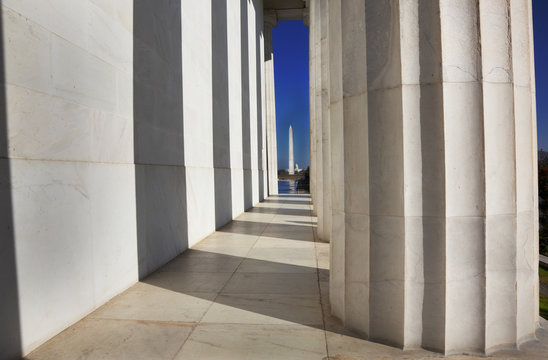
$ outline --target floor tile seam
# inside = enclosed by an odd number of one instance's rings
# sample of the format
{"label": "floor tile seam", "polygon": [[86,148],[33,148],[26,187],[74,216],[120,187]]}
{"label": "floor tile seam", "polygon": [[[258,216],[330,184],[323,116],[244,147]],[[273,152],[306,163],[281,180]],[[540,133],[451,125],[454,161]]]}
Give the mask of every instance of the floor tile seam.
{"label": "floor tile seam", "polygon": [[[309,256],[308,252],[314,251],[315,247],[314,248],[312,244],[308,246],[307,245],[299,246],[271,246],[260,244],[256,244],[256,246],[252,249],[259,253],[258,255],[252,254],[249,256],[257,256],[255,257],[250,257],[250,259],[257,260],[274,260],[279,259],[283,260],[286,259],[293,260],[302,259],[306,259],[306,256]],[[269,250],[281,252],[286,251],[294,251],[302,252],[304,257],[300,257],[301,254],[291,254],[291,258],[283,256],[280,254],[274,254],[270,255],[264,253],[269,251]],[[276,241],[274,238],[268,241]],[[263,254],[262,254],[259,252],[263,252]]]}
{"label": "floor tile seam", "polygon": [[272,259],[267,260],[261,259],[252,259],[250,260],[261,262],[267,262],[272,263],[272,266],[287,267],[297,267],[306,268],[308,269],[296,270],[290,270],[282,271],[278,270],[270,271],[244,270],[238,269],[237,273],[254,274],[314,274],[316,271],[316,266],[311,263],[315,261],[311,259],[310,263],[306,264],[284,263],[276,261]]}
{"label": "floor tile seam", "polygon": [[[202,274],[230,274],[234,272],[232,271],[223,272],[215,271],[169,271],[159,270],[154,273],[156,274],[168,273],[175,274],[187,273]],[[154,286],[156,286],[152,284],[146,283],[146,284]]]}
{"label": "floor tile seam", "polygon": [[[306,255],[310,256],[312,254],[305,253],[303,257],[297,256],[297,254],[290,258],[290,257],[279,256],[278,254],[270,256],[264,256],[249,258],[255,260],[275,260],[279,259],[298,260],[300,259],[313,260],[315,259],[311,257],[307,259]],[[283,247],[259,247],[255,248],[262,251],[273,250],[287,251],[291,251],[304,250],[301,252],[310,252],[315,250],[315,248]],[[264,255],[263,253],[258,255]]]}
{"label": "floor tile seam", "polygon": [[232,292],[228,293],[224,292],[226,293],[219,294],[219,296],[258,296],[256,297],[263,296],[267,296],[290,297],[314,297],[318,299],[321,297],[318,294],[314,293],[302,293],[298,294],[292,293],[268,293],[262,292],[262,293],[240,292]]}
{"label": "floor tile seam", "polygon": [[[202,244],[198,247],[193,247],[187,250],[201,251],[208,252],[210,251],[208,251],[200,248],[220,248],[224,247],[218,244],[210,243],[205,243],[203,244]],[[244,248],[248,246],[249,245],[232,245],[228,244],[230,245],[225,245],[225,248]],[[210,255],[195,255],[193,256],[202,257],[207,257]],[[257,239],[253,238],[253,240],[254,241]],[[252,239],[248,239],[251,240],[252,240]],[[215,254],[217,253],[212,253]]]}
{"label": "floor tile seam", "polygon": [[238,271],[239,274],[244,274],[263,275],[268,274],[281,275],[285,274],[290,275],[315,275],[315,272],[312,271],[308,272],[254,272],[242,271]]}
{"label": "floor tile seam", "polygon": [[219,296],[234,296],[239,295],[237,296],[252,295],[259,295],[284,296],[303,295],[307,295],[311,296],[315,294],[317,292],[307,292],[299,293],[295,294],[294,292],[272,292],[268,293],[262,292],[253,293],[249,292],[224,292],[219,294]]}
{"label": "floor tile seam", "polygon": [[189,274],[231,274],[234,272],[232,271],[197,271],[189,270],[187,271],[159,271],[159,273],[170,273]]}
{"label": "floor tile seam", "polygon": [[[191,250],[193,250],[209,252],[208,250],[212,250],[213,248],[218,249],[216,248],[227,249],[241,249],[249,247],[248,245],[242,246],[243,245],[230,244],[226,244],[222,245],[216,244],[210,243],[212,244],[205,244],[199,247],[196,247]],[[206,257],[208,256],[204,256],[202,257]],[[201,256],[196,256],[199,257]]]}
{"label": "floor tile seam", "polygon": [[[311,232],[312,230],[314,240],[315,248],[316,267],[317,283],[318,290],[320,302],[320,306],[322,315],[323,329],[326,355],[327,359],[330,359],[330,354],[327,336],[326,315],[324,310],[324,306],[320,281],[320,273],[319,262],[317,254],[318,249],[316,245],[317,241],[317,237],[312,227],[311,228]],[[312,212],[310,210],[310,220],[312,223],[313,219]]]}
{"label": "floor tile seam", "polygon": [[[277,239],[289,240],[305,242],[313,242],[313,239],[308,240],[294,239],[290,237],[280,237],[285,234],[282,233],[289,233],[284,235],[292,236],[291,235],[291,234],[296,232],[292,231],[281,231],[279,232],[269,232],[265,233],[260,237],[264,238]],[[310,230],[298,230],[303,233],[298,235],[303,235]],[[273,234],[277,234],[280,236],[273,236]],[[278,224],[281,225],[288,225],[286,224]]]}
{"label": "floor tile seam", "polygon": [[[179,294],[191,296],[198,295],[209,295],[213,298],[217,293],[218,292],[210,291],[191,291],[183,293],[177,292]],[[164,290],[169,293],[171,293],[174,291],[160,287],[159,287],[155,285],[147,284],[148,285]],[[140,289],[138,289],[134,291],[137,292],[143,293],[139,295],[144,295],[144,293],[148,292],[148,290]],[[107,305],[108,303],[99,308],[99,309],[102,307]],[[131,289],[127,290],[130,291]]]}
{"label": "floor tile seam", "polygon": [[102,321],[121,322],[128,322],[149,325],[168,326],[186,328],[192,328],[198,325],[198,322],[180,321],[151,320],[142,319],[122,318],[117,318],[98,316],[92,316],[90,315],[83,319]]}
{"label": "floor tile seam", "polygon": [[309,325],[323,325],[321,324],[311,324],[289,323],[232,323],[222,322],[216,323],[212,322],[210,323],[204,322],[206,323],[201,323],[196,325],[195,327],[207,327],[233,325],[231,326],[256,327],[262,327],[266,326],[276,328],[285,329],[290,328],[294,328],[298,330],[304,331],[311,330],[307,328],[319,329],[314,326]]}
{"label": "floor tile seam", "polygon": [[295,294],[291,293],[287,294],[277,293],[256,293],[242,292],[240,293],[229,293],[219,294],[219,296],[229,296],[231,297],[236,295],[239,296],[252,296],[256,297],[263,296],[270,296],[287,297],[306,298],[310,298],[314,297],[315,299],[319,299],[319,295],[317,294]]}
{"label": "floor tile seam", "polygon": [[[323,330],[318,327],[323,326],[323,323],[298,323],[287,320],[279,320],[284,322],[282,323],[268,323],[248,322],[250,323],[242,322],[203,322],[195,325],[196,327],[219,326],[229,325],[240,326],[246,326],[263,327],[267,326],[269,327],[290,328],[294,328],[297,330],[309,330],[308,328]],[[268,316],[267,314],[263,316]]]}
{"label": "floor tile seam", "polygon": [[292,240],[288,240],[293,242],[289,244],[283,244],[278,241],[284,239],[265,237],[267,236],[262,236],[262,242],[271,241],[275,241],[278,244],[261,246],[256,247],[256,249],[271,249],[269,248],[276,249],[315,249],[314,241]]}
{"label": "floor tile seam", "polygon": [[260,272],[256,271],[252,272],[244,271],[240,271],[236,272],[239,274],[252,275],[263,275],[267,274],[282,275],[294,275],[292,276],[299,275],[311,275],[315,277],[315,272],[313,271],[292,272]]}
{"label": "floor tile seam", "polygon": [[[202,251],[194,246],[199,245],[201,246],[205,245],[209,247],[222,247],[216,244],[209,244],[206,239],[205,239],[200,241],[200,242],[189,248],[186,250],[189,250]],[[249,236],[249,241],[253,240],[255,242],[259,236],[259,235],[244,234],[234,233],[224,233],[227,234],[231,234],[235,236]],[[194,255],[198,257],[202,257],[206,258],[210,256],[210,255]],[[239,246],[236,245],[232,246],[227,246],[236,248],[241,247],[248,247],[246,246]],[[221,239],[211,239],[214,240],[223,240]],[[211,252],[211,254],[217,254],[219,253],[215,253]],[[208,251],[204,251],[208,253],[210,252]]]}
{"label": "floor tile seam", "polygon": [[[286,251],[291,250],[306,250],[311,251],[315,250],[315,246],[311,244],[312,245],[302,246],[304,245],[299,246],[295,245],[296,246],[265,246],[261,244],[257,244],[259,245],[253,249],[264,250],[270,249],[275,250],[282,250]],[[268,258],[277,258],[274,256],[270,257]],[[272,240],[270,241],[274,241],[276,240]]]}

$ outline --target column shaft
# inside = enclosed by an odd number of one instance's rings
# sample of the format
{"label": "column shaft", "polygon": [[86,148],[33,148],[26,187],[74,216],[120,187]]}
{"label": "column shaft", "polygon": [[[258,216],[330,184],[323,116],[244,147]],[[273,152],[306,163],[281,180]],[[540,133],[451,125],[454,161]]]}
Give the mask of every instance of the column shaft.
{"label": "column shaft", "polygon": [[316,135],[316,122],[315,101],[315,63],[316,59],[315,48],[315,35],[314,26],[316,26],[314,16],[315,0],[310,0],[309,3],[309,139],[310,149],[309,170],[310,192],[313,205],[312,211],[314,216],[316,213],[316,196],[317,192],[316,187],[316,179],[317,175],[316,168],[316,160],[317,156],[315,139]]}
{"label": "column shaft", "polygon": [[315,203],[316,212],[318,220],[317,231],[317,236],[323,239],[324,229],[324,184],[323,165],[322,124],[322,90],[321,86],[322,82],[321,70],[322,66],[321,47],[321,11],[320,2],[323,0],[316,0],[312,2],[311,20],[312,28],[314,32],[314,42],[315,64],[314,68],[315,88],[314,93],[315,115],[316,123],[315,128],[316,158],[316,190],[317,188]]}
{"label": "column shaft", "polygon": [[512,47],[514,120],[515,124],[516,189],[517,227],[516,231],[517,241],[515,245],[517,253],[516,263],[517,271],[517,338],[519,342],[530,339],[538,322],[538,192],[536,133],[536,122],[532,42],[531,1],[525,0],[512,0],[509,7],[510,11]]}
{"label": "column shaft", "polygon": [[535,99],[532,51],[531,4],[529,0],[477,0],[399,1],[321,0],[311,3],[311,38],[314,42],[313,100],[316,147],[314,200],[317,206],[320,238],[331,240],[330,302],[333,314],[367,338],[407,348],[423,347],[446,353],[485,353],[503,347],[513,347],[533,337],[538,321],[538,224]]}
{"label": "column shaft", "polygon": [[320,0],[321,34],[321,67],[320,71],[321,81],[321,130],[322,156],[323,198],[322,225],[319,229],[319,237],[325,241],[329,241],[331,233],[331,159],[329,138],[330,130],[330,114],[329,110],[330,104],[329,90],[330,92],[329,63],[329,25],[328,18],[329,0]]}
{"label": "column shaft", "polygon": [[277,25],[276,14],[265,14],[264,34],[265,48],[265,72],[264,76],[265,80],[266,126],[267,152],[267,173],[268,195],[274,195],[278,193],[277,178],[277,154],[276,131],[275,93],[274,70],[274,59],[272,37],[272,28]]}
{"label": "column shaft", "polygon": [[342,50],[341,17],[341,0],[333,0],[329,2],[328,15],[329,67],[328,71],[329,79],[329,130],[330,148],[331,178],[330,191],[332,212],[330,242],[330,254],[331,258],[330,277],[331,290],[330,295],[330,301],[333,314],[341,319],[345,319],[344,304],[345,267],[344,258],[345,239],[344,200],[345,191],[344,172],[344,140],[342,74]]}
{"label": "column shaft", "polygon": [[369,281],[370,277],[369,254],[370,249],[369,202],[369,155],[368,122],[367,68],[363,59],[366,59],[365,5],[363,0],[341,0],[342,64],[343,124],[344,170],[344,245],[344,295],[345,325],[367,337],[369,333]]}

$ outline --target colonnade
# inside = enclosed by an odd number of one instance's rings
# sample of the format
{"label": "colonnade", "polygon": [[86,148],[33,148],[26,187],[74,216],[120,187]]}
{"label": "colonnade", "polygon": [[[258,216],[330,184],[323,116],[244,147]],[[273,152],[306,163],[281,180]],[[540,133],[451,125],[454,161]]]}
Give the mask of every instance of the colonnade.
{"label": "colonnade", "polygon": [[318,220],[318,237],[331,243],[330,301],[332,313],[352,329],[369,339],[406,348],[426,348],[446,353],[486,353],[533,339],[538,322],[538,215],[535,95],[531,9],[531,0],[410,0],[406,1],[350,0],[310,0],[310,93],[311,191]]}

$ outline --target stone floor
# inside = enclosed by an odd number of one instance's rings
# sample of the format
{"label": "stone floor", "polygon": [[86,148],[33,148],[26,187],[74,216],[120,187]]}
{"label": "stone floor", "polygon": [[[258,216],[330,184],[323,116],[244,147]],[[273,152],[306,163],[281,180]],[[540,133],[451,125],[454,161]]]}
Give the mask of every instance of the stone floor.
{"label": "stone floor", "polygon": [[[328,289],[329,244],[318,242],[315,236],[316,219],[311,217],[309,197],[302,195],[280,195],[268,199],[207,238],[151,275],[28,355],[28,359],[284,359],[417,359],[441,357],[441,355],[425,351],[405,351],[359,339],[343,330],[338,322],[329,316]],[[498,353],[493,357],[508,359],[548,359],[548,330],[540,329],[537,335],[539,340],[523,346],[522,351]],[[473,357],[459,356],[451,359],[474,359]],[[548,329],[548,322],[543,321],[543,325]]]}

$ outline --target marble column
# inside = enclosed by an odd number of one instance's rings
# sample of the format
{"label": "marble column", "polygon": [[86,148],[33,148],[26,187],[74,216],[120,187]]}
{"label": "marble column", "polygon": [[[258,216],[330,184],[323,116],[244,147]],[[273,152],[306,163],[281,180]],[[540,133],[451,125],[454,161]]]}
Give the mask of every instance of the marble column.
{"label": "marble column", "polygon": [[329,134],[330,130],[329,119],[329,53],[328,30],[328,13],[327,9],[330,3],[326,0],[318,0],[312,2],[310,15],[311,29],[314,33],[314,55],[315,59],[314,94],[315,98],[314,102],[315,124],[316,159],[315,184],[315,203],[316,213],[319,219],[318,223],[317,234],[322,241],[328,241],[331,233],[331,173],[330,169],[331,159],[329,147]]}
{"label": "marble column", "polygon": [[[311,4],[311,34],[322,34],[321,49],[321,78],[321,120],[316,113],[315,126],[322,126],[322,172],[316,172],[317,192],[323,192],[322,209],[318,213],[319,228],[326,234],[329,217],[333,228],[328,237],[331,241],[330,301],[333,313],[365,338],[405,348],[429,348],[446,354],[467,353],[489,353],[502,348],[514,348],[533,338],[538,322],[538,225],[535,98],[530,0],[438,1],[318,0]],[[321,7],[320,15],[312,16],[317,5]],[[329,107],[325,107],[324,97],[329,98]],[[313,81],[317,94],[317,78]]]}
{"label": "marble column", "polygon": [[330,142],[328,152],[329,160],[331,164],[330,171],[330,192],[325,195],[331,196],[331,228],[332,232],[328,234],[330,241],[331,267],[330,276],[331,289],[330,294],[330,301],[333,314],[344,320],[344,242],[344,196],[344,177],[343,134],[344,130],[342,102],[343,98],[342,89],[342,61],[341,12],[341,0],[332,0],[328,2],[327,15],[327,39],[329,43],[328,52],[328,67],[327,71],[329,84],[328,92],[329,120],[327,127]]}
{"label": "marble column", "polygon": [[265,54],[265,72],[264,76],[265,80],[266,124],[267,154],[268,194],[273,195],[278,194],[278,185],[277,148],[276,125],[275,92],[274,69],[274,60],[272,36],[272,28],[277,26],[277,17],[275,12],[264,12],[264,32]]}
{"label": "marble column", "polygon": [[330,139],[330,80],[329,45],[329,24],[328,19],[330,1],[326,0],[320,0],[321,14],[321,56],[322,60],[321,69],[321,98],[322,120],[322,168],[326,170],[322,172],[323,180],[323,189],[324,193],[323,202],[323,231],[319,234],[322,240],[329,240],[331,233],[331,177],[332,173],[331,168]]}
{"label": "marble column", "polygon": [[323,201],[324,195],[323,181],[322,142],[322,93],[321,88],[322,74],[321,70],[322,66],[321,47],[321,15],[320,0],[312,0],[310,6],[310,34],[313,34],[313,40],[314,66],[313,73],[314,89],[310,96],[314,96],[314,121],[315,135],[313,140],[315,144],[316,152],[316,157],[314,163],[315,169],[315,195],[314,206],[315,212],[318,218],[317,235],[323,237],[324,231],[324,227],[323,214],[324,205]]}
{"label": "marble column", "polygon": [[309,179],[310,193],[313,204],[312,211],[313,215],[316,216],[316,207],[315,203],[316,195],[316,166],[315,162],[317,157],[315,136],[316,128],[315,97],[315,63],[316,59],[315,48],[314,31],[310,25],[312,20],[313,14],[312,6],[314,6],[314,0],[307,0],[307,14],[305,18],[306,22],[305,23],[309,28],[309,105],[310,103],[309,112],[309,157]]}

